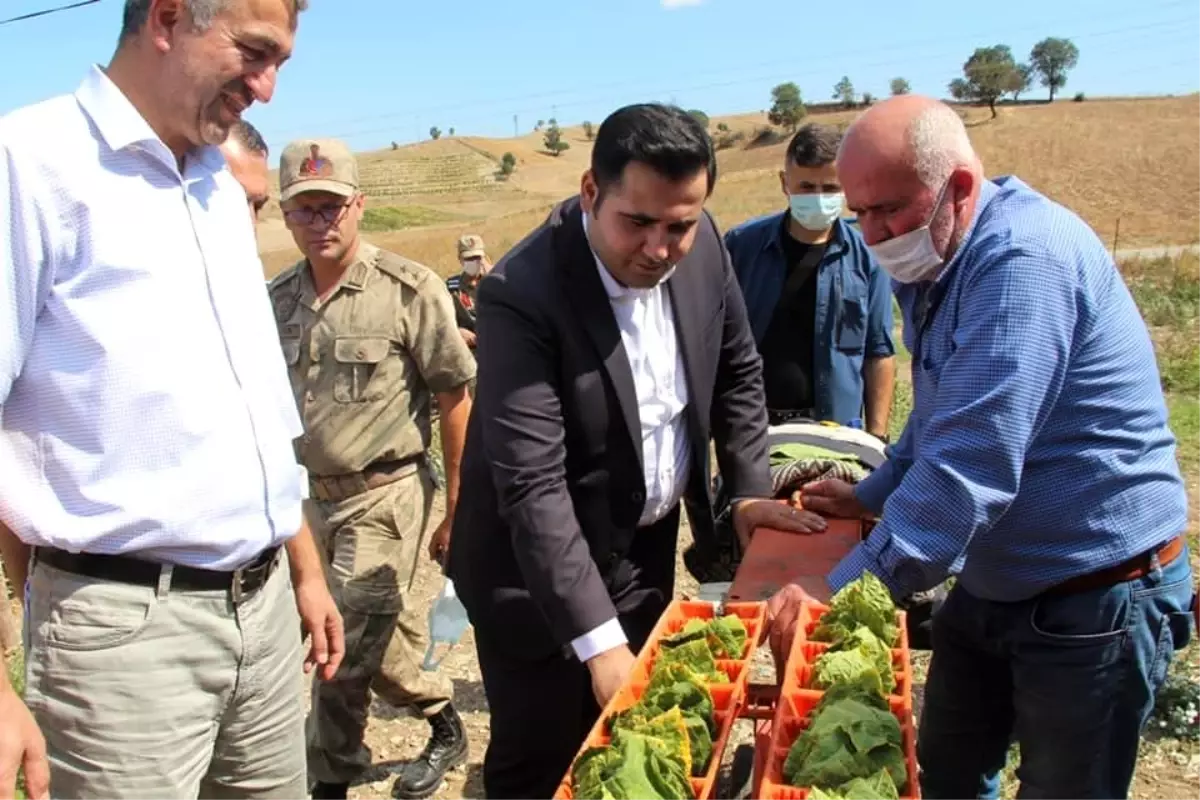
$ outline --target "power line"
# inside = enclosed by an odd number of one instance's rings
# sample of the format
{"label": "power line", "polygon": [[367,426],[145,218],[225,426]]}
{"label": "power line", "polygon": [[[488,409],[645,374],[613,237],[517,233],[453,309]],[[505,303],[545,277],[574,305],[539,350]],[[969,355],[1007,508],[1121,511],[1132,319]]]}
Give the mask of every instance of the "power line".
{"label": "power line", "polygon": [[6,19],[0,20],[0,26],[44,16],[51,14],[79,8],[100,2],[100,0],[81,0],[81,2],[77,2],[70,4],[30,13]]}

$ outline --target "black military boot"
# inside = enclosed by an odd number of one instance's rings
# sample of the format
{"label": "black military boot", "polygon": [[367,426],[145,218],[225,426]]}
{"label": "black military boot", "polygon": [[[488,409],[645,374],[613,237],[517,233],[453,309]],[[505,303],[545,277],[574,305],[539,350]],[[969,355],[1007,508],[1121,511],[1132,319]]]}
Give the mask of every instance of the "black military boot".
{"label": "black military boot", "polygon": [[328,783],[319,781],[314,784],[311,793],[312,800],[346,800],[349,786],[349,783]]}
{"label": "black military boot", "polygon": [[422,754],[414,761],[403,768],[393,787],[393,796],[405,800],[419,800],[430,796],[438,788],[446,774],[453,767],[465,763],[468,753],[468,742],[462,722],[452,705],[448,704],[429,720],[432,730],[431,736]]}

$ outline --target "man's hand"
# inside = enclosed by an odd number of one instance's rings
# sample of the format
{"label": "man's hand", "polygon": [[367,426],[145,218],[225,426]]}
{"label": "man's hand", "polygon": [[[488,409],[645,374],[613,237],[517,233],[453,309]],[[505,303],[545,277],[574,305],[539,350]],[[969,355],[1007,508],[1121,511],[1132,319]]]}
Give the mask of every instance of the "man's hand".
{"label": "man's hand", "polygon": [[428,554],[431,560],[439,564],[443,563],[446,554],[448,550],[451,535],[452,521],[451,517],[445,517],[433,532],[428,543]]}
{"label": "man's hand", "polygon": [[[25,779],[25,790],[28,797],[38,800],[49,797],[49,769],[44,738],[28,709],[9,684],[5,675],[0,681],[0,800],[7,800],[14,797],[18,771],[23,768]],[[0,669],[5,669],[4,659],[0,656]]]}
{"label": "man's hand", "polygon": [[460,334],[468,347],[474,349],[476,346],[477,340],[476,333],[470,330],[463,328],[459,328]]}
{"label": "man's hand", "polygon": [[836,479],[830,479],[807,484],[801,488],[801,501],[804,508],[830,517],[852,519],[868,518],[874,515],[857,498],[852,484]]}
{"label": "man's hand", "polygon": [[732,512],[733,524],[743,551],[747,548],[754,530],[758,527],[765,527],[798,533],[817,533],[825,530],[826,522],[822,517],[809,511],[796,509],[786,504],[771,500],[759,499],[738,500],[733,506]]}
{"label": "man's hand", "polygon": [[768,601],[766,612],[766,624],[764,630],[764,636],[768,637],[775,664],[777,679],[782,682],[785,665],[795,636],[801,605],[805,602],[816,602],[798,584],[787,584]]}
{"label": "man's hand", "polygon": [[619,692],[631,672],[636,658],[626,643],[597,655],[586,663],[591,674],[592,686],[595,697],[601,709],[605,708],[610,700]]}
{"label": "man's hand", "polygon": [[331,680],[336,673],[345,653],[344,631],[342,618],[324,580],[314,578],[295,586],[295,598],[304,631],[311,637],[310,650],[304,662],[304,672],[309,673],[318,665],[322,666],[317,676],[324,680]]}

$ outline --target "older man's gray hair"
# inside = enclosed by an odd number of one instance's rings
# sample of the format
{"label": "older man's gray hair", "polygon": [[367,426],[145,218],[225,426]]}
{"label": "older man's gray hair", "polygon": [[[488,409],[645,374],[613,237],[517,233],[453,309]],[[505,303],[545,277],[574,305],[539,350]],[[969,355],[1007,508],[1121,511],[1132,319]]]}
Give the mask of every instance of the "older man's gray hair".
{"label": "older man's gray hair", "polygon": [[[183,0],[183,4],[188,10],[197,29],[204,31],[210,27],[214,18],[232,2],[237,0]],[[147,21],[153,0],[126,0],[124,8],[123,21],[120,37],[122,40],[140,31]],[[294,12],[299,13],[307,9],[308,0],[291,0]]]}
{"label": "older man's gray hair", "polygon": [[943,103],[935,103],[914,118],[907,132],[908,143],[912,150],[915,169],[923,185],[937,192],[955,169],[962,167],[974,167],[977,159],[964,124],[955,110]]}

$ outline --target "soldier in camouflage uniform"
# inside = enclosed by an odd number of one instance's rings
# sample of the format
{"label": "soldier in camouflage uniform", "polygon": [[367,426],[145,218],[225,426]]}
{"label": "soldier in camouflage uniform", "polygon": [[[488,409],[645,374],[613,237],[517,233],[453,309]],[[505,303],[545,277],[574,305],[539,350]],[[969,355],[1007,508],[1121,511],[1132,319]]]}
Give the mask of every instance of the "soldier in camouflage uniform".
{"label": "soldier in camouflage uniform", "polygon": [[457,324],[464,340],[473,351],[476,346],[476,318],[475,295],[478,284],[491,268],[491,264],[486,255],[483,239],[477,235],[466,235],[458,238],[457,249],[461,272],[447,279],[447,286],[455,303]]}
{"label": "soldier in camouflage uniform", "polygon": [[457,330],[453,301],[442,280],[428,268],[359,240],[359,224],[364,204],[353,154],[337,140],[305,140],[288,145],[280,161],[281,202],[286,223],[305,258],[271,281],[270,292],[285,357],[305,429],[297,453],[311,475],[310,513],[346,630],[346,658],[332,682],[315,683],[308,732],[310,777],[316,780],[313,797],[346,797],[347,787],[372,760],[362,741],[371,689],[396,706],[416,708],[430,723],[433,734],[419,759],[406,767],[395,782],[395,797],[426,797],[436,789],[448,768],[465,761],[468,741],[452,702],[452,685],[445,676],[420,670],[425,610],[414,609],[405,598],[420,557],[422,535],[430,515],[436,480],[426,455],[431,439],[431,409],[438,409],[447,484],[447,516],[431,537],[429,555],[440,561],[447,544],[458,488],[458,470],[470,404],[467,386],[476,373],[474,359]]}

